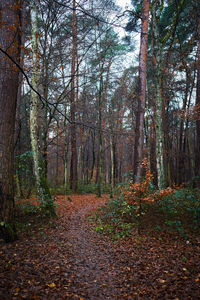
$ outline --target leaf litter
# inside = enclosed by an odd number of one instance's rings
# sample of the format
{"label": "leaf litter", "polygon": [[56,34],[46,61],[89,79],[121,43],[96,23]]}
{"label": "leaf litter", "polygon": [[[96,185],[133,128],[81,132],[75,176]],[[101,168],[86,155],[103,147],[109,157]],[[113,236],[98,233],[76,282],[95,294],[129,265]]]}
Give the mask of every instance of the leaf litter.
{"label": "leaf litter", "polygon": [[116,244],[109,238],[96,232],[88,221],[86,216],[107,202],[108,196],[104,195],[101,199],[92,194],[87,195],[70,195],[71,202],[66,196],[56,196],[57,211],[58,217],[47,224],[42,220],[30,227],[28,232],[21,232],[19,240],[14,243],[0,245],[0,300],[23,299],[31,300],[90,299],[165,299],[200,299],[200,244],[186,243],[181,238],[172,239],[167,235],[161,238],[144,235],[137,238],[134,234],[125,240],[119,240]]}

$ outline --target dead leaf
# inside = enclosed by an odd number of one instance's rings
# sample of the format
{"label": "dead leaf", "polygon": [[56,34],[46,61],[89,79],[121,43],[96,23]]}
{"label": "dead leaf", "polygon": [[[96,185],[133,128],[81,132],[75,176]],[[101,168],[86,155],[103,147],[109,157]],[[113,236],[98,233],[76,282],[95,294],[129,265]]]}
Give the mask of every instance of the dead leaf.
{"label": "dead leaf", "polygon": [[47,284],[48,286],[52,288],[56,286],[55,283],[50,283],[52,284]]}

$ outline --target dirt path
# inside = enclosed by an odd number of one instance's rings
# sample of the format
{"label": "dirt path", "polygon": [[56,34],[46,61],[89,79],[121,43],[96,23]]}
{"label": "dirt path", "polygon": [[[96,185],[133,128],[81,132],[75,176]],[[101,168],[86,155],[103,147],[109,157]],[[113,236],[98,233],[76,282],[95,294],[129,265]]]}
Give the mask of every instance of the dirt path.
{"label": "dirt path", "polygon": [[200,247],[179,238],[174,240],[167,236],[163,237],[147,236],[132,236],[126,241],[121,240],[116,246],[110,240],[94,231],[86,219],[86,215],[105,203],[108,197],[98,198],[94,195],[74,195],[69,197],[57,196],[58,214],[58,219],[46,223],[41,219],[36,219],[36,223],[31,224],[31,219],[26,225],[26,230],[15,243],[0,245],[0,300],[90,300],[108,299],[112,300],[169,299],[177,300],[200,299]]}
{"label": "dirt path", "polygon": [[70,290],[75,294],[81,294],[88,299],[117,299],[118,290],[115,285],[116,281],[115,258],[114,254],[115,250],[110,242],[101,239],[99,235],[89,229],[87,223],[86,225],[85,216],[91,211],[106,202],[102,201],[103,202],[90,205],[83,208],[72,216],[70,224],[70,228],[68,236],[69,242],[72,246],[73,259],[72,264],[72,268],[70,273],[74,274],[72,285]]}

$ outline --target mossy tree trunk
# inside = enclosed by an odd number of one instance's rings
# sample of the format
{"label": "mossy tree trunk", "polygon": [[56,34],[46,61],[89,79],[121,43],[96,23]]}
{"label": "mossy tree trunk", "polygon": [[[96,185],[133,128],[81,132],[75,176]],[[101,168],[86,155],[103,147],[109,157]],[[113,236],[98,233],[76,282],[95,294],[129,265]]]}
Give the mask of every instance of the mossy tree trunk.
{"label": "mossy tree trunk", "polygon": [[34,173],[35,175],[37,188],[41,203],[41,206],[45,209],[51,214],[55,214],[53,203],[47,183],[46,179],[45,164],[44,160],[43,160],[40,148],[39,140],[38,123],[38,119],[39,99],[38,94],[33,91],[35,90],[37,91],[39,86],[40,72],[40,68],[39,45],[38,20],[38,15],[37,8],[34,3],[31,10],[31,16],[32,38],[32,49],[33,53],[32,60],[32,86],[34,90],[31,90],[30,118],[30,129],[31,143],[33,155],[34,169]]}

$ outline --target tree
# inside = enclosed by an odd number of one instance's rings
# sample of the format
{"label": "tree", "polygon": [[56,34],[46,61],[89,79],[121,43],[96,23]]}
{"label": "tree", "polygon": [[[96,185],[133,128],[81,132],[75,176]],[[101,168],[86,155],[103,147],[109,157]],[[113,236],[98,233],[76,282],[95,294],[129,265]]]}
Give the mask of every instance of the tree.
{"label": "tree", "polygon": [[[152,10],[151,8],[152,18],[152,37],[153,39],[151,45],[154,45],[152,50],[155,69],[155,80],[154,78],[155,90],[156,114],[155,120],[156,142],[156,151],[157,169],[158,185],[159,189],[163,189],[166,184],[166,179],[164,167],[164,145],[165,138],[164,134],[166,134],[165,125],[165,105],[164,105],[162,85],[163,81],[163,74],[165,70],[164,58],[165,56],[167,63],[169,54],[173,44],[179,17],[183,7],[184,0],[180,0],[177,5],[172,15],[169,15],[169,20],[170,24],[166,30],[162,28],[162,23],[165,12],[169,8],[173,7],[174,3],[173,1],[166,7],[164,7],[164,1],[162,1],[160,6],[160,1],[154,0],[152,4]],[[168,47],[167,54],[164,56],[164,51],[166,44]],[[169,46],[167,43],[169,40]]]}
{"label": "tree", "polygon": [[70,176],[70,186],[75,192],[77,189],[77,180],[78,182],[77,173],[77,159],[76,138],[76,127],[75,120],[76,122],[75,116],[76,112],[75,101],[76,96],[75,93],[75,80],[76,70],[77,50],[77,31],[76,10],[76,5],[75,0],[73,0],[73,9],[72,30],[72,40],[73,38],[72,45],[72,52],[71,73],[71,88],[70,103],[71,123],[71,166],[70,171],[71,169]]}
{"label": "tree", "polygon": [[149,20],[149,16],[150,0],[143,0],[143,8],[142,17],[140,45],[139,64],[139,79],[138,102],[138,107],[136,121],[135,135],[134,158],[134,169],[135,181],[138,182],[140,181],[141,173],[142,154],[144,137],[143,130],[144,132],[144,115],[145,111],[146,93],[146,84],[147,50],[148,30]]}
{"label": "tree", "polygon": [[19,63],[20,59],[20,28],[21,24],[20,13],[20,2],[16,0],[2,0],[0,6],[1,13],[0,28],[0,43],[1,47],[0,60],[0,209],[1,213],[0,218],[0,233],[3,239],[7,242],[14,241],[17,237],[14,219],[14,133],[15,123],[16,105],[18,88],[19,72],[13,61]]}
{"label": "tree", "polygon": [[197,143],[196,141],[197,147],[196,151],[195,164],[195,175],[199,177],[197,182],[197,184],[200,189],[200,20],[199,18],[198,27],[198,39],[197,58],[197,78],[196,97],[196,104],[197,114],[196,127],[196,131]]}
{"label": "tree", "polygon": [[30,116],[30,128],[31,144],[33,153],[34,171],[36,182],[37,187],[42,207],[48,210],[50,214],[55,214],[53,203],[48,186],[46,180],[45,166],[43,158],[41,153],[39,141],[38,122],[38,115],[39,97],[36,92],[38,88],[39,84],[40,72],[40,63],[39,48],[38,17],[37,5],[33,2],[31,13],[32,42],[32,50],[33,54],[32,59],[33,66],[32,69],[32,86],[31,93]]}

